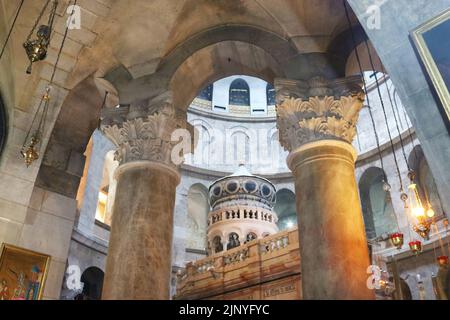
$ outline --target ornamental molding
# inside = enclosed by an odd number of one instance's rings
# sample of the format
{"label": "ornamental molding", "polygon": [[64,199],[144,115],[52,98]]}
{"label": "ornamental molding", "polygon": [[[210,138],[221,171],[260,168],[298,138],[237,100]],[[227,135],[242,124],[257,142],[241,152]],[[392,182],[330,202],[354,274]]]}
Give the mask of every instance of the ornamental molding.
{"label": "ornamental molding", "polygon": [[159,162],[176,168],[171,159],[172,148],[180,141],[171,141],[172,133],[177,129],[187,129],[186,113],[181,112],[172,106],[172,95],[169,91],[155,98],[129,105],[106,109],[102,111],[100,129],[116,146],[115,159],[121,164],[137,161],[146,161]]}
{"label": "ornamental molding", "polygon": [[361,78],[357,77],[329,80],[317,77],[307,81],[276,79],[275,84],[277,96],[277,126],[279,130],[280,142],[285,150],[292,151],[307,143],[315,141],[328,139],[345,141],[351,144],[356,132],[356,125],[364,99],[364,93],[361,86]]}

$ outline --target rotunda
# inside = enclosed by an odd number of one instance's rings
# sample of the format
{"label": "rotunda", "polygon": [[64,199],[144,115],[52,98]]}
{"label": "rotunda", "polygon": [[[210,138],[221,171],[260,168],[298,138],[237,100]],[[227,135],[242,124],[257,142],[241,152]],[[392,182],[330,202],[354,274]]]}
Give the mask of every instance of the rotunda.
{"label": "rotunda", "polygon": [[278,218],[276,213],[273,210],[276,192],[275,186],[267,179],[251,174],[243,164],[240,164],[238,170],[233,174],[217,180],[213,182],[209,189],[209,196],[210,204],[212,209],[208,216],[208,228],[207,232],[208,242],[208,253],[212,254],[237,247],[242,244],[250,241],[268,236],[278,232],[277,222]]}

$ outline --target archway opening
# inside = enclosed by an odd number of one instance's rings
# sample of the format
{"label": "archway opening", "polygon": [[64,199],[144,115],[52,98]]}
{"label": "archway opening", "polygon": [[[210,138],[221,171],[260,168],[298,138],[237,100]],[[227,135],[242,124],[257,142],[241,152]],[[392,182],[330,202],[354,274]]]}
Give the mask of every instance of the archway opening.
{"label": "archway opening", "polygon": [[104,272],[100,269],[96,267],[88,267],[83,273],[81,277],[81,281],[83,285],[82,293],[75,298],[77,300],[101,300],[104,276]]}
{"label": "archway opening", "polygon": [[298,223],[297,218],[295,196],[294,192],[288,189],[279,189],[276,194],[276,202],[274,206],[274,210],[277,214],[278,218],[278,222],[277,224],[280,231],[289,229],[297,227]]}
{"label": "archway opening", "polygon": [[386,238],[388,234],[392,233],[397,227],[396,219],[391,196],[390,191],[385,188],[385,184],[386,176],[384,172],[381,168],[371,167],[364,172],[360,180],[359,185],[360,197],[365,225],[366,235],[368,239],[374,239],[379,237]]}

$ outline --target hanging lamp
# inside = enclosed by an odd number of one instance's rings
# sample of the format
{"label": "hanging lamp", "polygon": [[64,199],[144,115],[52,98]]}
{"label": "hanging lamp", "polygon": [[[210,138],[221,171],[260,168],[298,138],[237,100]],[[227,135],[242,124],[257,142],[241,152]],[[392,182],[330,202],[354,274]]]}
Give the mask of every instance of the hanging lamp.
{"label": "hanging lamp", "polygon": [[[369,113],[375,138],[380,164],[384,175],[383,180],[383,190],[387,193],[391,191],[391,186],[388,182],[384,167],[384,163],[381,150],[379,138],[370,102],[367,85],[365,79],[361,61],[358,51],[357,45],[347,5],[346,0],[343,0],[343,5],[345,12],[349,29],[350,29],[352,39],[355,50],[356,59],[358,64],[360,75],[363,81],[363,85]],[[394,213],[397,226],[397,231],[389,235],[392,244],[398,249],[402,248],[404,241],[404,235],[400,231],[397,217]],[[378,79],[375,73],[375,78],[380,100],[384,110],[384,106],[379,87]],[[402,190],[403,186],[397,162],[396,156],[394,151],[393,154],[399,176],[401,189]],[[367,40],[365,40],[372,68],[375,71],[374,65],[370,54],[370,50],[367,43]],[[386,121],[386,123],[389,134],[392,149],[394,150],[389,128]],[[404,192],[402,192],[402,196],[403,198]],[[385,111],[384,114],[386,118]]]}
{"label": "hanging lamp", "polygon": [[408,207],[411,217],[416,220],[413,223],[413,230],[420,235],[424,239],[428,241],[432,223],[432,219],[434,216],[434,212],[430,207],[426,211],[421,201],[418,191],[416,182],[414,184],[415,178],[415,173],[411,170],[408,175],[412,183],[408,187]]}
{"label": "hanging lamp", "polygon": [[417,255],[422,252],[422,242],[419,240],[415,240],[410,242],[409,241],[409,246],[411,250],[414,255]]}
{"label": "hanging lamp", "polygon": [[[49,4],[51,0],[47,0],[37,19],[26,40],[23,44],[30,63],[26,71],[27,74],[31,74],[32,68],[32,64],[38,61],[44,60],[46,58],[54,21],[58,4],[58,0],[53,0],[48,19],[47,24],[43,24],[37,27],[46,11]],[[32,39],[32,35],[36,30],[36,38]]]}
{"label": "hanging lamp", "polygon": [[[46,86],[45,91],[41,98],[39,105],[28,130],[20,152],[27,167],[28,167],[35,161],[39,159],[42,142],[46,125],[46,120],[51,100],[51,96],[50,94],[57,68],[67,36],[69,28],[67,24],[65,31],[58,53],[53,69],[49,84]],[[52,11],[56,11],[57,1],[53,1],[53,7]],[[41,14],[41,17],[45,10],[48,5],[49,0],[48,0]],[[51,25],[53,24],[54,14],[53,12],[53,17],[49,20]],[[75,6],[78,0],[74,0],[74,4]],[[71,15],[75,14],[73,9]],[[36,25],[40,19],[38,18]],[[30,58],[30,62],[33,63],[33,62]]]}

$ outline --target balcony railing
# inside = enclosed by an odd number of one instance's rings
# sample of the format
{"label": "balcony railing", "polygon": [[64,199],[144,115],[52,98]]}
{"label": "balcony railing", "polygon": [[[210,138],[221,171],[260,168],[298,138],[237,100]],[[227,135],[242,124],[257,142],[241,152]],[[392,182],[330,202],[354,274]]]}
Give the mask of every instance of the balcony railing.
{"label": "balcony railing", "polygon": [[229,290],[238,289],[247,285],[265,281],[270,281],[274,279],[295,274],[300,274],[300,262],[298,236],[297,227],[260,239],[254,240],[235,248],[215,254],[203,259],[188,263],[185,268],[179,271],[177,279],[177,292],[176,299],[196,299],[203,298]]}

